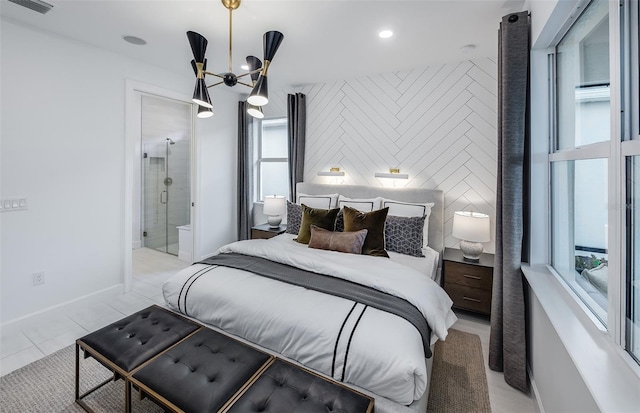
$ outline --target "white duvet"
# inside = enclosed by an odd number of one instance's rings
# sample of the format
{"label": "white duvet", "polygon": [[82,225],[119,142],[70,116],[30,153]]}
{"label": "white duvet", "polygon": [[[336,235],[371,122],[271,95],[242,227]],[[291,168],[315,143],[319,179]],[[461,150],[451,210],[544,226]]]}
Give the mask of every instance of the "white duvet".
{"label": "white duvet", "polygon": [[[194,264],[170,279],[163,286],[164,299],[171,308],[296,360],[310,368],[326,374],[337,380],[356,385],[401,404],[407,405],[421,397],[427,387],[427,375],[421,336],[412,324],[400,317],[352,301],[266,278],[255,274],[231,268]],[[284,234],[269,240],[240,241],[222,247],[218,253],[237,253],[265,258],[313,272],[335,276],[365,285],[407,300],[422,312],[432,330],[432,342],[446,338],[447,329],[457,320],[451,309],[452,302],[445,292],[426,275],[389,259],[312,249],[293,241],[294,235]]]}

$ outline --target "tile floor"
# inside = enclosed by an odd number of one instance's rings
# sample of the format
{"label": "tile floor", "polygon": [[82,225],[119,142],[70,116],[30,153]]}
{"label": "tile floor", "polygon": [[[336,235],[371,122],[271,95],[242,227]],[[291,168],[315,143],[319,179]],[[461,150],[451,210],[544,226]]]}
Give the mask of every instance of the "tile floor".
{"label": "tile floor", "polygon": [[[120,319],[127,315],[154,304],[164,305],[161,289],[162,283],[169,277],[188,265],[174,256],[151,249],[144,248],[133,251],[133,268],[134,278],[132,291],[126,294],[106,293],[99,297],[77,302],[67,306],[3,327],[0,332],[0,375],[4,375],[12,371],[74,343],[77,338]],[[490,398],[493,412],[505,413],[509,412],[528,413],[537,412],[532,398],[512,388],[504,382],[503,375],[488,368],[489,321],[485,318],[476,317],[468,313],[459,313],[459,320],[453,328],[479,335],[482,344]]]}

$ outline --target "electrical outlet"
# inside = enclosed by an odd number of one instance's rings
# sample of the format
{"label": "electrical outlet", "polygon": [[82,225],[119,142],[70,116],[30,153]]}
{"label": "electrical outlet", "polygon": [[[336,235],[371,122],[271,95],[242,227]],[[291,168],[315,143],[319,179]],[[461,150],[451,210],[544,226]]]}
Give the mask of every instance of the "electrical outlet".
{"label": "electrical outlet", "polygon": [[45,272],[43,271],[39,272],[37,272],[32,274],[33,287],[34,286],[41,285],[45,283]]}

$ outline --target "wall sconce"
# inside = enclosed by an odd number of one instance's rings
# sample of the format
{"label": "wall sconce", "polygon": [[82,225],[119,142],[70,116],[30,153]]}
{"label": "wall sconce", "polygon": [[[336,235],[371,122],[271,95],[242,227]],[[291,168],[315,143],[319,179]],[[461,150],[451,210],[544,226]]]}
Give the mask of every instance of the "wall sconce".
{"label": "wall sconce", "polygon": [[408,179],[408,174],[401,174],[399,168],[389,168],[389,172],[387,173],[380,172],[376,172],[374,176],[378,178],[402,179]]}
{"label": "wall sconce", "polygon": [[331,176],[336,177],[341,176],[345,176],[345,172],[344,171],[340,171],[340,167],[332,167],[328,172],[326,171],[321,171],[317,172],[318,177],[319,176]]}

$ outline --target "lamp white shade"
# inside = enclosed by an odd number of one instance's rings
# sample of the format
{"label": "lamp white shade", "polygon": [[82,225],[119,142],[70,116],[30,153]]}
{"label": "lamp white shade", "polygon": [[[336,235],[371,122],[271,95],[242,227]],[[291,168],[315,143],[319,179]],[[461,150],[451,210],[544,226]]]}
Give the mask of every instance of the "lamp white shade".
{"label": "lamp white shade", "polygon": [[486,242],[490,241],[490,218],[488,215],[480,213],[464,211],[455,211],[453,219],[453,226],[452,235],[457,238],[462,240],[474,242]]}
{"label": "lamp white shade", "polygon": [[274,196],[264,196],[264,202],[263,213],[266,215],[280,215],[284,214],[286,207],[286,201],[284,196],[272,195]]}

